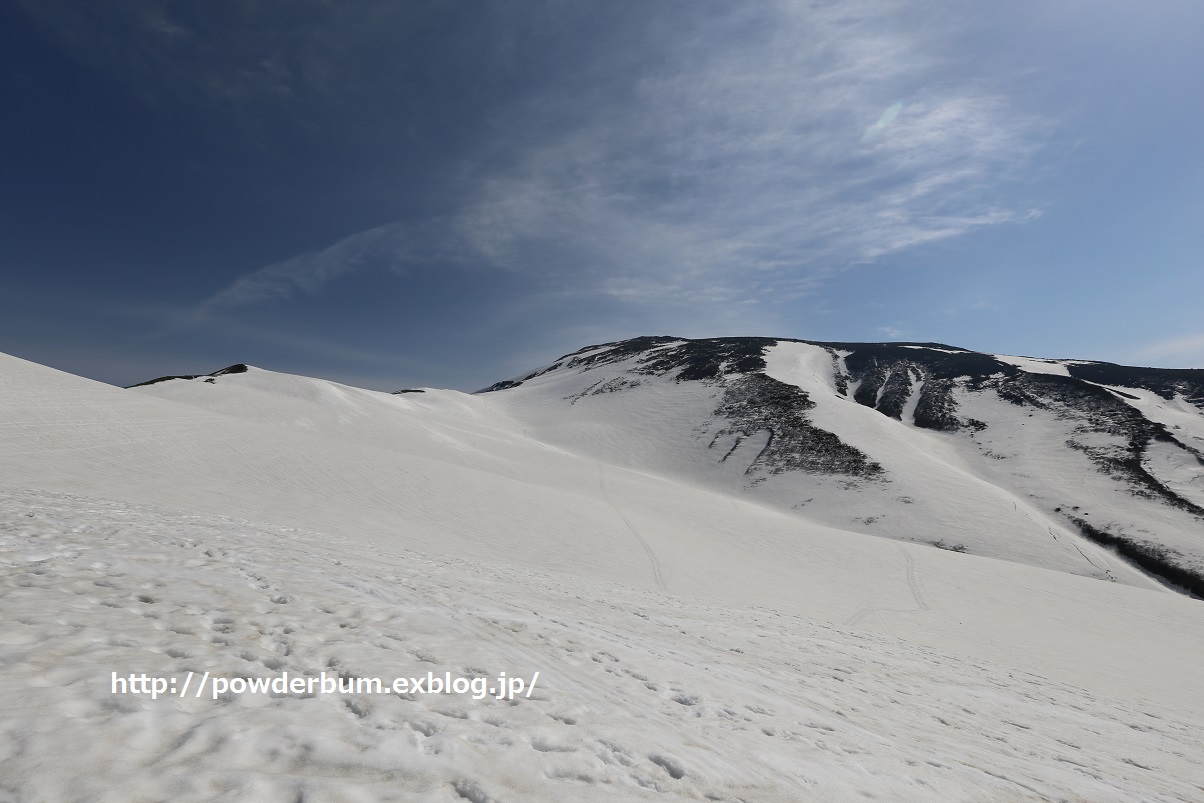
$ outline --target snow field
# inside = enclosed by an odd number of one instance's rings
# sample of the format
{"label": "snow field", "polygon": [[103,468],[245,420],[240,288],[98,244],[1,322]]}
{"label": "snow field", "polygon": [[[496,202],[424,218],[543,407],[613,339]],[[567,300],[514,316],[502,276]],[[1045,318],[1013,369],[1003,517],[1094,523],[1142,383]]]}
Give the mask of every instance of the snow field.
{"label": "snow field", "polygon": [[[0,695],[0,799],[103,800],[751,800],[1196,800],[1204,790],[1204,703],[1197,686],[1204,655],[1204,607],[1182,596],[839,530],[705,486],[687,466],[676,479],[610,463],[587,444],[552,443],[497,399],[441,391],[397,397],[263,371],[123,391],[0,356]],[[505,703],[440,696],[230,696],[217,701],[109,694],[111,673],[345,674],[362,677],[441,673],[493,676],[499,671],[541,678],[532,699]]]}
{"label": "snow field", "polygon": [[[325,534],[42,491],[7,489],[0,493],[0,607],[0,691],[7,703],[0,738],[0,791],[17,800],[559,800],[1006,800],[1190,801],[1204,792],[1204,730],[1199,721],[893,639],[762,608],[732,608],[690,598],[511,567],[388,551]],[[110,694],[110,671],[278,676],[338,671],[361,677],[431,671],[490,675],[501,669],[542,676],[533,698],[509,703],[434,695],[225,696],[217,701]]]}

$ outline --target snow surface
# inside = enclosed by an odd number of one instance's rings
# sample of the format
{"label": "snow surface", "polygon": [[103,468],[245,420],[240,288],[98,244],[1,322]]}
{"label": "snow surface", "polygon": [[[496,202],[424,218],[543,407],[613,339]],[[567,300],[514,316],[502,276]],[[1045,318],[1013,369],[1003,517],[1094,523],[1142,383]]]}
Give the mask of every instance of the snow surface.
{"label": "snow surface", "polygon": [[1069,377],[1069,372],[1065,361],[1017,356],[997,355],[991,355],[997,360],[1017,367],[1029,373],[1046,374]]}
{"label": "snow surface", "polygon": [[1204,411],[1178,394],[1169,400],[1147,389],[1099,385],[1117,394],[1119,398],[1138,410],[1149,420],[1164,425],[1181,444],[1196,452],[1193,454],[1166,442],[1155,441],[1147,445],[1142,466],[1174,492],[1197,505],[1204,506]]}
{"label": "snow surface", "polygon": [[[1204,705],[1197,678],[1204,661],[1204,605],[1179,595],[842,531],[689,482],[617,465],[540,438],[501,398],[439,391],[394,396],[260,370],[123,391],[0,355],[0,696],[0,799],[33,800],[824,800],[1198,800],[1204,790]],[[323,672],[386,677],[429,671],[542,675],[533,698],[508,704],[428,695],[189,699],[110,695],[110,672],[257,674]]]}
{"label": "snow surface", "polygon": [[[1016,417],[1016,407],[992,392],[961,392],[958,396],[959,409],[965,414],[991,423],[988,428],[974,436],[972,448],[999,458],[982,463],[979,471],[988,481],[1013,489],[1037,507],[1088,516],[1093,526],[1140,541],[1145,540],[1193,558],[1198,572],[1204,565],[1201,548],[1204,543],[1198,519],[1141,494],[1120,492],[1115,478],[1096,470],[1084,449],[1093,449],[1124,457],[1129,445],[1122,436],[1084,426],[1058,409],[1035,410],[1029,415]],[[1204,468],[1185,450],[1155,441],[1146,447],[1143,464],[1159,479],[1189,499],[1200,494],[1199,469]],[[1060,530],[1057,535],[1059,542],[1083,549],[1084,539],[1069,542]],[[1099,564],[1104,570],[1124,583],[1114,564]],[[1049,449],[1050,444],[1076,443],[1078,449]],[[1100,554],[1084,551],[1084,556],[1097,563]],[[1137,390],[1126,389],[1122,392],[1135,397]],[[1193,426],[1202,426],[1204,419],[1198,419]],[[1157,422],[1157,413],[1147,417]]]}
{"label": "snow surface", "polygon": [[[838,393],[831,356],[824,347],[785,340],[766,350],[766,375],[804,390],[815,406],[806,413],[815,426],[833,433],[883,466],[888,481],[788,472],[759,476],[751,483],[746,471],[768,439],[767,431],[748,437],[716,433],[727,423],[713,417],[723,390],[703,382],[677,382],[671,377],[641,376],[618,392],[598,392],[618,382],[630,382],[630,361],[583,372],[563,369],[528,380],[518,388],[485,395],[487,401],[517,419],[534,438],[595,459],[687,485],[722,492],[773,506],[793,517],[801,527],[855,532],[919,543],[966,546],[970,553],[1154,589],[1162,587],[1113,553],[1082,537],[1062,516],[1051,513],[1061,500],[1035,505],[1050,498],[1039,486],[1045,474],[1030,472],[1013,484],[1011,475],[999,476],[995,458],[983,460],[985,447],[942,433],[903,425]],[[1072,482],[1084,473],[1099,474],[1083,454],[1075,453],[1049,468],[1062,473],[1058,481]],[[1069,437],[1070,425],[1059,420],[1056,441],[1060,445]],[[1182,531],[1182,523],[1159,513],[1168,530]],[[914,398],[904,410],[913,413]]]}
{"label": "snow surface", "polygon": [[1204,450],[1204,410],[1191,403],[1178,394],[1172,399],[1167,399],[1147,389],[1101,385],[1119,395],[1122,400],[1139,410],[1149,420],[1163,424],[1189,446],[1199,450]]}

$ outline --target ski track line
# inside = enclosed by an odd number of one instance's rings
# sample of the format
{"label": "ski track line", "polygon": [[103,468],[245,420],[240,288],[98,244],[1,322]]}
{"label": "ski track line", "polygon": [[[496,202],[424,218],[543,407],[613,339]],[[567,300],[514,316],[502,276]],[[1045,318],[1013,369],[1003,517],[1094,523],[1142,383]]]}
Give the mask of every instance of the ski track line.
{"label": "ski track line", "polygon": [[[1107,578],[1112,582],[1116,582],[1115,574],[1106,566],[1100,566],[1093,561],[1090,557],[1086,555],[1078,545],[1072,539],[1071,543],[1082,557],[1092,566],[1097,569],[1104,572]],[[1060,542],[1052,528],[1048,530],[1055,540]]]}
{"label": "ski track line", "polygon": [[659,562],[654,552],[620,508],[611,500],[606,491],[604,479],[604,469],[602,463],[597,463],[599,486],[603,499],[612,507],[638,542],[647,555],[651,566],[655,581],[659,589],[667,590],[660,571]]}
{"label": "ski track line", "polygon": [[929,611],[930,609],[921,591],[916,572],[915,563],[913,558],[908,549],[900,543],[896,542],[897,547],[902,551],[906,561],[907,576],[908,584],[914,600],[921,611]]}
{"label": "ski track line", "polygon": [[906,577],[911,594],[917,607],[913,608],[886,608],[870,606],[860,608],[856,611],[844,622],[844,626],[854,626],[867,616],[875,612],[888,612],[907,613],[919,611],[927,612],[931,610],[922,592],[922,588],[917,576],[914,560],[907,548],[900,544],[896,544],[905,557]]}

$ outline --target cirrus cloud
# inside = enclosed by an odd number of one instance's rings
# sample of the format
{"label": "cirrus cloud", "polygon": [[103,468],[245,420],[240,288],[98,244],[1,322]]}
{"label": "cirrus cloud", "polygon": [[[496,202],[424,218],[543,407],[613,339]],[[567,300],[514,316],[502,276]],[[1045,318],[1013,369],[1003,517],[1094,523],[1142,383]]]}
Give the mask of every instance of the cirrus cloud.
{"label": "cirrus cloud", "polygon": [[570,285],[627,302],[682,303],[703,306],[804,296],[836,272],[986,227],[1025,221],[1037,214],[1030,205],[1011,201],[1007,192],[1040,147],[1049,123],[1018,108],[1004,90],[961,78],[957,59],[934,54],[932,39],[957,40],[955,24],[937,32],[896,5],[848,0],[822,4],[793,2],[695,6],[685,19],[649,19],[664,29],[656,59],[639,61],[640,68],[608,75],[605,65],[583,65],[606,78],[582,98],[547,93],[517,106],[494,147],[472,167],[473,178],[453,213],[370,228],[319,251],[280,261],[236,280],[204,302],[207,309],[277,301],[297,292],[311,292],[349,272],[374,268],[418,270],[431,263],[472,265],[517,273],[543,284]]}

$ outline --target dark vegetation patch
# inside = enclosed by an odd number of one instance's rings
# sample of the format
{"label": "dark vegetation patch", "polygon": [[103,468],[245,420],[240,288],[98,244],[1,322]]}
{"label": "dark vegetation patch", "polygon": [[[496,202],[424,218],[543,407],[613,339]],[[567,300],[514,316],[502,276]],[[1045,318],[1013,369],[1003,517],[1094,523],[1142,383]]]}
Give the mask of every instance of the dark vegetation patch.
{"label": "dark vegetation patch", "polygon": [[848,384],[850,377],[842,368],[840,362],[840,355],[833,349],[827,349],[832,361],[832,367],[835,386],[840,395],[848,396]]}
{"label": "dark vegetation patch", "polygon": [[915,382],[923,380],[924,374],[918,367],[909,363],[890,371],[885,380],[877,406],[878,411],[901,422],[904,409],[911,395]]}
{"label": "dark vegetation patch", "polygon": [[968,551],[968,547],[964,544],[949,544],[943,540],[930,541],[931,545],[940,549],[961,553],[965,553]]}
{"label": "dark vegetation patch", "polygon": [[203,374],[198,375],[176,375],[164,376],[125,387],[125,389],[129,389],[139,387],[152,385],[173,380],[194,380],[209,375]]}
{"label": "dark vegetation patch", "polygon": [[957,406],[952,394],[955,384],[953,379],[934,379],[926,382],[921,392],[914,414],[914,423],[919,427],[947,432],[957,431],[962,427],[962,421],[956,414]]}
{"label": "dark vegetation patch", "polygon": [[213,373],[212,376],[218,376],[230,374],[244,373],[248,371],[248,365],[239,363],[232,365],[226,368]]}
{"label": "dark vegetation patch", "polygon": [[1144,467],[1142,460],[1144,444],[1139,447],[1132,444],[1118,455],[1115,451],[1105,448],[1088,446],[1069,439],[1065,445],[1084,453],[1094,462],[1101,473],[1108,474],[1118,481],[1127,481],[1134,496],[1154,500],[1160,500],[1172,507],[1188,512],[1204,521],[1204,508],[1184,498],[1163,484]]}
{"label": "dark vegetation patch", "polygon": [[1204,404],[1204,369],[1164,369],[1133,367],[1100,362],[1068,364],[1068,370],[1072,377],[1101,384],[1145,389],[1151,391],[1168,400],[1173,399],[1177,392],[1194,404]]}
{"label": "dark vegetation patch", "polygon": [[[750,468],[776,473],[792,469],[874,476],[883,470],[866,455],[808,421],[805,412],[815,406],[802,390],[771,379],[765,373],[765,349],[779,342],[800,342],[825,348],[838,369],[842,351],[845,370],[834,370],[837,388],[846,395],[852,381],[858,383],[853,400],[900,421],[914,388],[919,387],[913,421],[918,427],[945,432],[986,429],[987,423],[959,415],[954,390],[961,387],[970,392],[993,391],[1002,399],[1020,407],[1045,411],[1074,422],[1075,434],[1108,433],[1123,441],[1115,447],[1087,447],[1072,439],[1074,446],[1089,456],[1101,472],[1128,482],[1134,494],[1163,502],[1204,518],[1204,509],[1170,490],[1144,468],[1141,457],[1152,440],[1175,443],[1204,463],[1204,454],[1180,441],[1162,425],[1150,421],[1113,392],[1091,383],[1143,387],[1170,399],[1177,393],[1204,405],[1204,371],[1132,368],[1104,363],[1070,364],[1070,376],[1028,373],[993,356],[936,343],[860,343],[805,341],[758,337],[720,338],[691,340],[666,336],[649,336],[586,347],[520,379],[500,382],[485,390],[503,390],[562,367],[588,370],[625,363],[627,374],[670,376],[676,381],[697,381],[725,386],[723,399],[715,414],[728,419],[722,433],[749,437],[756,432],[769,431],[770,439]],[[569,398],[573,402],[587,394],[622,390],[634,383],[614,380],[598,382]]]}
{"label": "dark vegetation patch", "polygon": [[390,395],[399,395],[413,393],[422,393],[426,392],[422,389],[403,389],[395,391]]}
{"label": "dark vegetation patch", "polygon": [[494,392],[517,387],[523,384],[524,380],[503,380],[476,392],[481,393]]}
{"label": "dark vegetation patch", "polygon": [[562,358],[569,368],[582,367],[587,369],[617,363],[645,353],[658,346],[677,342],[682,339],[669,336],[644,336],[618,342],[589,346]]}
{"label": "dark vegetation patch", "polygon": [[529,380],[562,367],[590,370],[637,358],[635,366],[628,370],[632,373],[646,375],[664,375],[677,370],[676,381],[717,381],[730,374],[743,374],[764,370],[764,348],[776,343],[778,339],[754,337],[688,340],[667,336],[645,336],[619,342],[589,346],[562,357],[554,365],[515,380],[508,380],[494,384],[479,392],[489,392],[516,387]]}
{"label": "dark vegetation patch", "polygon": [[1010,378],[1010,381],[995,382],[993,388],[1001,399],[1016,406],[1042,410],[1048,409],[1048,404],[1027,386],[1024,375]]}
{"label": "dark vegetation patch", "polygon": [[978,430],[986,427],[981,421],[959,418],[952,390],[961,383],[971,390],[980,390],[998,379],[1018,374],[1019,370],[988,355],[972,352],[947,353],[940,344],[927,344],[922,348],[910,348],[908,344],[824,344],[832,347],[854,352],[845,357],[848,379],[859,381],[853,400],[900,421],[915,384],[921,385],[913,418],[916,426],[951,433],[966,428]]}
{"label": "dark vegetation patch", "polygon": [[1139,541],[1101,529],[1076,516],[1065,514],[1089,540],[1113,549],[1119,554],[1144,570],[1186,590],[1196,597],[1204,599],[1204,574],[1182,565],[1183,553],[1161,545]]}
{"label": "dark vegetation patch", "polygon": [[835,434],[814,426],[804,414],[815,406],[802,389],[778,381],[759,373],[754,373],[732,381],[726,389],[721,402],[714,414],[727,420],[727,426],[712,439],[711,446],[723,435],[751,436],[762,431],[769,431],[768,441],[744,473],[750,475],[760,470],[774,475],[793,470],[824,473],[836,473],[867,478],[880,477],[884,472],[882,467],[853,446],[845,443]]}
{"label": "dark vegetation patch", "polygon": [[190,375],[182,375],[164,376],[125,387],[127,389],[150,385],[173,380],[193,380],[207,377],[206,381],[210,381],[214,378],[219,376],[246,372],[249,367],[245,364],[235,364],[208,374]]}
{"label": "dark vegetation patch", "polygon": [[764,370],[764,350],[775,343],[776,339],[755,337],[684,340],[668,337],[646,337],[622,342],[605,351],[568,359],[567,368],[582,366],[589,369],[621,362],[638,357],[631,372],[646,375],[665,375],[676,371],[675,381],[716,381],[732,374],[748,374]]}
{"label": "dark vegetation patch", "polygon": [[1008,374],[1018,372],[1018,368],[1002,362],[990,355],[967,351],[948,352],[952,347],[935,344],[886,344],[822,343],[817,345],[854,352],[845,357],[845,363],[854,379],[872,375],[877,370],[897,364],[910,363],[922,369],[926,376],[937,379],[950,379],[962,377],[985,377],[1001,373]]}
{"label": "dark vegetation patch", "polygon": [[535,371],[516,380],[503,380],[476,392],[482,393],[498,391],[517,387],[529,380],[556,370],[562,366],[562,362],[558,361],[557,362],[545,368]]}
{"label": "dark vegetation patch", "polygon": [[1028,406],[1039,406],[1059,416],[1076,422],[1076,435],[1101,433],[1119,437],[1122,443],[1112,447],[1088,446],[1072,438],[1065,445],[1087,455],[1101,472],[1129,483],[1133,493],[1144,498],[1155,499],[1204,519],[1204,508],[1180,496],[1157,479],[1143,466],[1143,456],[1148,445],[1155,440],[1179,445],[1200,461],[1201,454],[1178,441],[1163,424],[1150,421],[1138,410],[1102,387],[1071,377],[1024,373],[1001,382],[998,389],[1003,397]]}
{"label": "dark vegetation patch", "polygon": [[[944,431],[954,431],[963,427],[982,430],[987,424],[957,416],[952,391],[959,381],[970,391],[992,388],[1001,399],[1023,408],[1045,411],[1073,423],[1075,436],[1065,444],[1086,454],[1101,472],[1128,483],[1136,496],[1159,500],[1204,519],[1204,508],[1184,498],[1163,484],[1143,466],[1143,456],[1149,444],[1155,440],[1176,444],[1204,465],[1204,454],[1175,437],[1164,425],[1149,420],[1137,409],[1123,401],[1117,394],[1090,382],[1070,377],[1013,370],[986,376],[979,374],[958,379],[927,379],[914,414],[917,426]],[[1122,443],[1109,447],[1085,445],[1075,438],[1092,433],[1102,433],[1117,437]],[[890,369],[899,371],[899,363]]]}
{"label": "dark vegetation patch", "polygon": [[581,391],[569,395],[563,398],[573,406],[581,399],[586,397],[618,392],[640,386],[643,382],[638,379],[628,379],[624,377],[616,377],[608,380],[600,380],[593,383]]}

